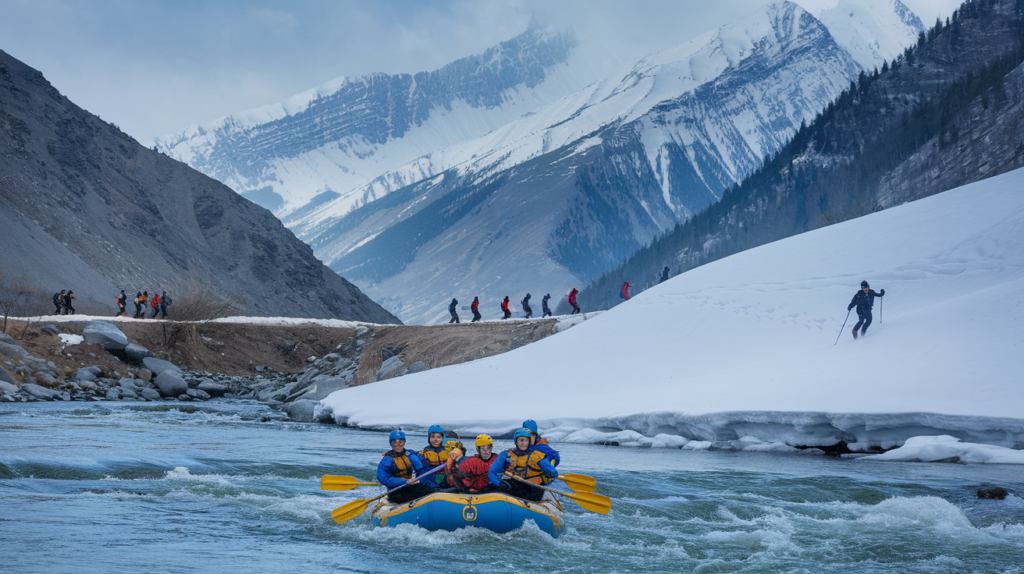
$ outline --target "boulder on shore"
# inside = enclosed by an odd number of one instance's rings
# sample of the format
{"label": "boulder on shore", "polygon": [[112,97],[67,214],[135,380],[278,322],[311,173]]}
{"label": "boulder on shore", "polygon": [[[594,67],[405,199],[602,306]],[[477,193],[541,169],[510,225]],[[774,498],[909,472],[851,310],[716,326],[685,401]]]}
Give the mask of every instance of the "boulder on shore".
{"label": "boulder on shore", "polygon": [[153,353],[146,348],[135,344],[128,344],[124,350],[127,360],[133,363],[142,363],[146,357],[153,357]]}
{"label": "boulder on shore", "polygon": [[84,340],[88,344],[96,344],[101,346],[108,351],[123,351],[128,344],[127,336],[112,324],[100,321],[93,321],[88,324],[83,331]]}
{"label": "boulder on shore", "polygon": [[168,369],[160,373],[156,378],[154,382],[162,396],[169,397],[178,397],[187,393],[188,389],[188,385],[177,371]]}
{"label": "boulder on shore", "polygon": [[142,361],[146,369],[152,372],[153,375],[159,377],[164,372],[170,370],[180,374],[181,370],[180,368],[167,361],[153,357],[145,357]]}
{"label": "boulder on shore", "polygon": [[[15,382],[9,382],[5,380],[0,380],[0,394],[5,394],[14,395],[18,391],[18,387]],[[0,370],[2,370],[1,366]]]}
{"label": "boulder on shore", "polygon": [[213,397],[220,397],[230,392],[230,388],[227,384],[216,382],[208,379],[203,381],[198,385],[197,389],[206,393]]}
{"label": "boulder on shore", "polygon": [[56,394],[53,391],[32,383],[22,385],[22,390],[35,398],[45,400],[53,400]]}
{"label": "boulder on shore", "polygon": [[315,411],[320,401],[301,399],[299,400],[281,405],[280,409],[288,414],[291,420],[298,422],[322,422],[332,420],[328,412],[326,417],[322,414],[318,418]]}
{"label": "boulder on shore", "polygon": [[4,383],[13,385],[17,383],[17,380],[0,364],[0,383]]}

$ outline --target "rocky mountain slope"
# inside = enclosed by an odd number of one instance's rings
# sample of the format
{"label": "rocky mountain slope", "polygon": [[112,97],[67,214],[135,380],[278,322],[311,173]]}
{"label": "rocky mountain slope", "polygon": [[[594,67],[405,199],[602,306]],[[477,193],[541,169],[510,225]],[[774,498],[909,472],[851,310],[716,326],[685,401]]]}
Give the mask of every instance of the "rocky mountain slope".
{"label": "rocky mountain slope", "polygon": [[1024,166],[1024,5],[1021,0],[976,0],[964,4],[948,23],[932,29],[892,65],[887,63],[878,74],[864,74],[755,174],[725,193],[722,200],[644,249],[585,289],[580,296],[590,308],[608,308],[618,303],[617,290],[625,280],[640,288],[652,283],[665,265],[675,273],[778,239],[904,203]]}
{"label": "rocky mountain slope", "polygon": [[388,323],[398,320],[316,259],[311,249],[295,238],[270,212],[246,200],[222,184],[162,154],[144,148],[123,132],[73,104],[46,81],[42,74],[0,50],[0,256],[0,266],[7,281],[18,281],[46,295],[65,287],[75,290],[80,308],[112,309],[117,290],[176,290],[193,278],[203,278],[219,292],[243,299],[248,314],[329,317]]}
{"label": "rocky mountain slope", "polygon": [[[924,27],[900,2],[866,4],[843,1],[820,15],[825,23],[792,2],[774,3],[722,29],[641,61],[623,78],[594,84],[473,141],[427,155],[397,171],[432,176],[352,211],[345,203],[326,202],[288,223],[335,270],[350,277],[380,302],[407,321],[429,323],[444,317],[447,298],[480,296],[489,310],[504,296],[553,294],[557,300],[567,289],[601,275],[653,239],[719,199],[722,191],[751,172],[848,85],[864,66],[877,65],[899,53]],[[390,173],[384,179],[403,179]]]}
{"label": "rocky mountain slope", "polygon": [[578,89],[600,76],[613,61],[576,54],[577,41],[571,33],[533,28],[480,54],[457,60],[437,70],[412,74],[377,74],[354,78],[340,78],[294,97],[285,102],[228,116],[205,126],[191,126],[180,133],[156,139],[158,148],[219,180],[282,217],[304,207],[308,209],[330,199],[351,209],[403,185],[422,179],[424,173],[414,170],[397,173],[357,191],[363,185],[420,156],[479,136]]}

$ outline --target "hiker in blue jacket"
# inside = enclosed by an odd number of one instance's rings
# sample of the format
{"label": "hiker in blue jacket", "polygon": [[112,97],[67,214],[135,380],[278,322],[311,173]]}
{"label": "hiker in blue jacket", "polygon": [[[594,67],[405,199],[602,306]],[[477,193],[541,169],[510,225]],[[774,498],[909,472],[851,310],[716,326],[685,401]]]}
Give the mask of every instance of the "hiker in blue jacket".
{"label": "hiker in blue jacket", "polygon": [[858,329],[860,329],[860,334],[864,335],[872,320],[872,315],[873,301],[875,297],[883,297],[885,293],[884,289],[877,293],[870,289],[868,282],[866,280],[861,282],[861,289],[856,293],[848,307],[848,311],[856,307],[857,309],[859,320],[854,327],[852,332],[854,339],[858,339]]}

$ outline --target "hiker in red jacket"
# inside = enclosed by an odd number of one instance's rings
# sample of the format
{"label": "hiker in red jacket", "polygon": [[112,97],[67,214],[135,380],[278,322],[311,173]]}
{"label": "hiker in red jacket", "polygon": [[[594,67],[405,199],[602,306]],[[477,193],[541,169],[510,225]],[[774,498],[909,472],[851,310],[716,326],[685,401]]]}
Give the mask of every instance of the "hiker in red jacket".
{"label": "hiker in red jacket", "polygon": [[509,307],[510,303],[509,297],[505,296],[501,304],[501,309],[503,312],[503,319],[507,319],[511,317],[511,312]]}
{"label": "hiker in red jacket", "polygon": [[474,300],[471,305],[471,310],[473,314],[473,318],[471,322],[475,322],[479,321],[482,317],[479,311],[479,302],[478,297],[474,297]]}
{"label": "hiker in red jacket", "polygon": [[579,292],[577,289],[573,288],[568,296],[568,303],[572,306],[573,310],[571,314],[575,314],[582,312],[580,308],[576,301],[576,296]]}
{"label": "hiker in red jacket", "polygon": [[155,292],[153,296],[150,301],[150,305],[152,310],[152,314],[150,318],[156,318],[160,311],[161,298],[159,294]]}
{"label": "hiker in red jacket", "polygon": [[621,298],[625,300],[630,300],[629,290],[630,286],[628,282],[624,282],[620,295],[620,299]]}

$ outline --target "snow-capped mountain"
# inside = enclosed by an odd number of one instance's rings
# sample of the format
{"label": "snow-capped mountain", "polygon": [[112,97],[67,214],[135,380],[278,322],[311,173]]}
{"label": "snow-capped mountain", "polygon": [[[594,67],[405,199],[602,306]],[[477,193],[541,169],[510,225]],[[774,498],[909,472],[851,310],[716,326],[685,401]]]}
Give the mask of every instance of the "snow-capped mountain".
{"label": "snow-capped mountain", "polygon": [[425,154],[473,139],[579,89],[621,65],[606,54],[580,54],[572,32],[531,29],[476,56],[463,58],[432,72],[390,75],[382,74],[338,79],[298,95],[285,102],[227,116],[206,126],[191,126],[178,134],[156,138],[158,149],[223,182],[282,217],[306,205],[337,198],[350,209],[391,190],[428,176],[412,167],[399,171],[392,171]]}
{"label": "snow-capped mountain", "polygon": [[[407,322],[432,322],[445,315],[443,306],[451,297],[480,295],[486,310],[506,294],[517,300],[527,292],[559,294],[604,272],[650,240],[719,198],[722,190],[743,178],[789,139],[802,122],[812,119],[866,67],[879,66],[914,41],[924,26],[897,0],[867,3],[841,0],[818,12],[822,21],[793,2],[772,3],[743,19],[677,47],[645,58],[622,78],[597,82],[473,140],[427,154],[363,187],[355,196],[378,195],[390,186],[395,192],[352,211],[352,203],[339,198],[296,214],[288,223],[336,271],[345,273]],[[394,182],[416,182],[396,189]]]}

